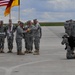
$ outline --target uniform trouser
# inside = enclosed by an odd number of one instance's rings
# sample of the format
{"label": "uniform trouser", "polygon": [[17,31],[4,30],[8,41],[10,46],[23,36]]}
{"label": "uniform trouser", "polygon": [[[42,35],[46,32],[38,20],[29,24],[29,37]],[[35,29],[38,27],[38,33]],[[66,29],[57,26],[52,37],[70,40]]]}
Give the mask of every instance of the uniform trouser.
{"label": "uniform trouser", "polygon": [[22,39],[21,38],[17,38],[16,40],[17,50],[18,51],[22,50]]}
{"label": "uniform trouser", "polygon": [[8,49],[11,50],[13,49],[13,41],[14,37],[8,37],[7,39],[8,45]]}
{"label": "uniform trouser", "polygon": [[27,46],[28,48],[27,42],[27,38],[26,37],[24,39],[25,43],[25,47],[26,51],[28,49]]}
{"label": "uniform trouser", "polygon": [[0,37],[0,49],[4,49],[4,42],[5,38],[4,37]]}
{"label": "uniform trouser", "polygon": [[28,50],[33,50],[33,37],[26,37],[25,40],[25,48]]}
{"label": "uniform trouser", "polygon": [[73,49],[72,51],[70,46],[67,47],[67,52],[66,57],[71,59],[75,57],[75,56],[73,56],[72,52],[73,54]]}
{"label": "uniform trouser", "polygon": [[35,50],[39,50],[40,46],[39,48],[40,42],[40,37],[34,37],[34,40]]}

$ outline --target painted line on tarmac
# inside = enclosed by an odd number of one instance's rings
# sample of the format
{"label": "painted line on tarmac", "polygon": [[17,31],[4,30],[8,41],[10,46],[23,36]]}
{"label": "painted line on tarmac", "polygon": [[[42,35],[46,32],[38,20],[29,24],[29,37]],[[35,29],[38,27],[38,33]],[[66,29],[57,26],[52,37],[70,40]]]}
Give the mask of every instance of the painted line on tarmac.
{"label": "painted line on tarmac", "polygon": [[7,70],[5,75],[11,75],[11,72],[15,69],[22,66],[30,65],[38,63],[50,61],[51,60],[41,60],[43,61],[38,61],[26,63],[19,65],[13,67]]}

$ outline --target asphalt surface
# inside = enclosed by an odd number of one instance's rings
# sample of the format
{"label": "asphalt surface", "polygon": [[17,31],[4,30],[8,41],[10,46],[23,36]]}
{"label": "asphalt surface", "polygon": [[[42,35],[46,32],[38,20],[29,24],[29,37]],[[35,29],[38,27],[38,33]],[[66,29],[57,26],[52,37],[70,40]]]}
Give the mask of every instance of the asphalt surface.
{"label": "asphalt surface", "polygon": [[[75,73],[75,59],[69,60],[66,59],[66,51],[64,49],[65,46],[62,46],[61,44],[62,38],[61,38],[64,33],[64,28],[63,26],[59,26],[55,27],[56,26],[52,27],[42,27],[43,36],[42,37],[40,45],[40,55],[36,55],[30,54],[20,55],[20,56],[15,53],[17,52],[16,49],[15,37],[14,40],[14,44],[13,53],[9,54],[8,52],[7,54],[8,49],[7,45],[7,41],[5,39],[5,50],[4,48],[5,53],[4,54],[0,54],[0,75],[74,75]],[[21,50],[25,51],[24,44],[25,46],[24,41],[23,39],[23,41],[23,49]]]}

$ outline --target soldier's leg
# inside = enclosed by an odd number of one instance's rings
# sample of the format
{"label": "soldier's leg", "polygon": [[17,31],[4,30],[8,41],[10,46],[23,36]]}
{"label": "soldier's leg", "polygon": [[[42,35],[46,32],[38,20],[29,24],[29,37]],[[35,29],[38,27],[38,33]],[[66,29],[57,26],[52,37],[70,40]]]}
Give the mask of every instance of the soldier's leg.
{"label": "soldier's leg", "polygon": [[29,46],[30,48],[29,53],[32,53],[33,47],[33,37],[30,37],[29,40]]}
{"label": "soldier's leg", "polygon": [[1,53],[4,53],[4,44],[5,38],[2,38],[1,41]]}
{"label": "soldier's leg", "polygon": [[70,46],[68,46],[66,56],[67,59],[74,59],[75,58],[75,54],[72,54],[72,51]]}
{"label": "soldier's leg", "polygon": [[9,38],[11,37],[7,38],[8,46],[9,51],[6,53],[12,53],[11,46],[11,38]]}
{"label": "soldier's leg", "polygon": [[34,40],[35,50],[33,54],[35,55],[39,55],[39,51],[40,39],[39,37],[35,37]]}
{"label": "soldier's leg", "polygon": [[25,50],[26,48],[25,53],[28,53],[28,45],[27,40],[28,40],[26,36],[24,40],[25,42]]}
{"label": "soldier's leg", "polygon": [[1,37],[0,38],[0,54],[1,52],[2,44]]}
{"label": "soldier's leg", "polygon": [[10,43],[11,41],[10,45],[10,49],[12,52],[13,46],[13,38],[12,36]]}
{"label": "soldier's leg", "polygon": [[29,54],[30,46],[30,37],[27,37],[27,48]]}
{"label": "soldier's leg", "polygon": [[31,37],[31,52],[33,49],[33,37]]}
{"label": "soldier's leg", "polygon": [[17,55],[19,55],[19,44],[18,39],[16,39],[16,43],[17,49]]}
{"label": "soldier's leg", "polygon": [[7,38],[8,48],[9,50],[10,48],[10,40],[11,39]]}
{"label": "soldier's leg", "polygon": [[17,55],[24,55],[24,53],[22,53],[22,39],[16,39],[17,49]]}

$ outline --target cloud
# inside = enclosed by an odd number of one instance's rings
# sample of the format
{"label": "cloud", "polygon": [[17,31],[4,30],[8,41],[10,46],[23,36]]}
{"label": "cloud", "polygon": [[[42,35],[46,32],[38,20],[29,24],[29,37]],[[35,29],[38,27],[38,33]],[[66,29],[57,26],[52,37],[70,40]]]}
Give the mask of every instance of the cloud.
{"label": "cloud", "polygon": [[[68,19],[74,19],[75,17],[75,0],[21,0],[20,9],[21,7],[20,12],[20,17],[23,22],[28,21],[26,20],[31,20],[36,18],[40,21],[48,21],[46,22],[51,21],[49,22],[53,21],[51,22],[55,21],[53,22],[58,21],[64,21]],[[12,10],[12,18],[13,22],[17,22],[18,18],[18,7],[13,7]],[[3,22],[8,22],[9,16],[5,17],[4,18],[3,12],[4,14],[5,7],[1,7],[0,10],[0,19],[3,19],[5,21]]]}
{"label": "cloud", "polygon": [[74,5],[75,1],[75,0],[54,0],[52,1],[48,0],[47,2],[47,6],[48,10],[49,8],[53,10],[53,11],[57,11],[60,12],[58,11],[65,12],[70,12],[75,11],[74,8],[75,10],[75,3]]}
{"label": "cloud", "polygon": [[61,21],[62,22],[68,19],[75,19],[74,17],[75,13],[73,12],[61,12],[63,13],[59,12],[54,13],[56,12],[44,12],[41,16],[42,19],[40,20],[44,19],[46,21],[53,22],[57,22]]}

